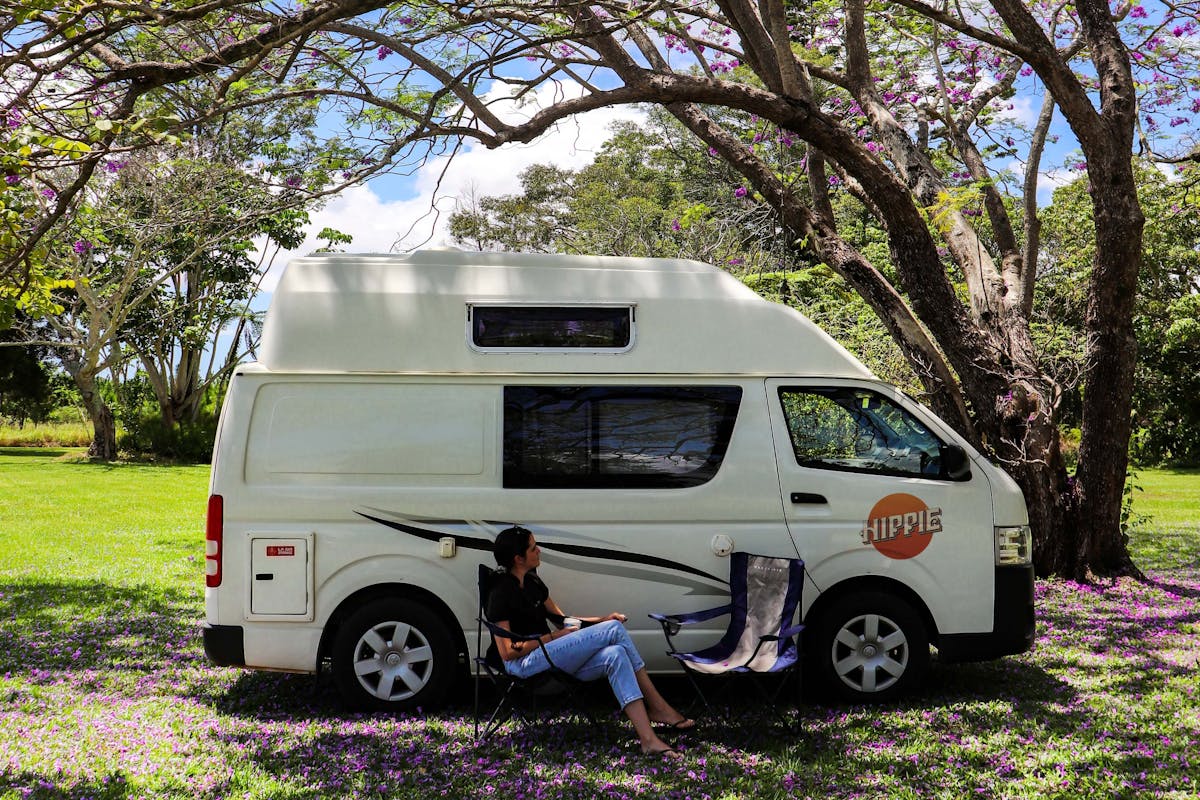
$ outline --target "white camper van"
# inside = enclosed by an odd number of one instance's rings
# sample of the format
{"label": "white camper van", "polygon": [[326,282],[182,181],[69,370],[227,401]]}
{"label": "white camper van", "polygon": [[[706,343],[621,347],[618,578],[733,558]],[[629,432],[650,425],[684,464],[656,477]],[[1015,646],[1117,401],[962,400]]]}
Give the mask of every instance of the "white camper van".
{"label": "white camper van", "polygon": [[[805,559],[803,647],[826,688],[856,701],[889,698],[919,683],[934,645],[943,660],[981,660],[1028,650],[1035,634],[1027,511],[1019,487],[927,409],[871,375],[863,365],[797,311],[764,300],[727,273],[692,261],[428,251],[405,256],[324,255],[300,259],[288,266],[268,311],[259,362],[238,368],[224,405],[213,464],[207,526],[206,653],[217,664],[312,673],[329,663],[346,698],[356,706],[399,709],[434,706],[475,653],[478,564],[490,564],[494,534],[515,522],[532,530],[543,548],[542,574],[567,610],[628,612],[630,633],[654,671],[674,668],[648,612],[688,612],[720,604],[727,595],[728,555],[734,551]],[[683,647],[712,644],[722,627],[681,633]]]}

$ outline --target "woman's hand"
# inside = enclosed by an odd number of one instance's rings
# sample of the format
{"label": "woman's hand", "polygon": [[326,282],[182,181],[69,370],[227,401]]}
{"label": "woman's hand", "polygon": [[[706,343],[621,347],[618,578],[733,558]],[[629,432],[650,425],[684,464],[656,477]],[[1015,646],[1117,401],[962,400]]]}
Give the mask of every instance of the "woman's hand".
{"label": "woman's hand", "polygon": [[600,620],[602,621],[615,620],[625,624],[628,618],[625,614],[618,612],[613,612]]}

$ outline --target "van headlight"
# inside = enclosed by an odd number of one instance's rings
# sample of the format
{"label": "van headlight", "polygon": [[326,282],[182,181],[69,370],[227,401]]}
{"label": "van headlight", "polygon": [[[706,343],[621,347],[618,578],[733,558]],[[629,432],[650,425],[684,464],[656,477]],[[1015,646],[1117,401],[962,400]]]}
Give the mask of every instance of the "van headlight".
{"label": "van headlight", "polygon": [[995,527],[995,562],[997,566],[1004,566],[1027,565],[1031,563],[1032,555],[1032,542],[1031,527],[1027,526],[1020,526]]}

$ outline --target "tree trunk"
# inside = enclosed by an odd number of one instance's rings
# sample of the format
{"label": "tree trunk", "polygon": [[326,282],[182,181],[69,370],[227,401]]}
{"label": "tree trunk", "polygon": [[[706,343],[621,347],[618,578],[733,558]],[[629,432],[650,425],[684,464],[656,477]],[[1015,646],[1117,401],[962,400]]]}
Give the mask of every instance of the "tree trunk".
{"label": "tree trunk", "polygon": [[1133,315],[1140,263],[1144,217],[1137,200],[1136,186],[1129,158],[1117,154],[1106,164],[1089,164],[1096,226],[1096,253],[1088,295],[1086,322],[1088,343],[1078,480],[1081,497],[1080,529],[1085,533],[1075,554],[1061,566],[1083,580],[1088,570],[1102,574],[1136,574],[1120,519],[1128,462],[1128,444],[1131,433],[1132,388],[1137,352]]}
{"label": "tree trunk", "polygon": [[72,375],[81,393],[86,411],[94,429],[94,437],[88,451],[88,456],[106,461],[115,460],[118,453],[115,426],[115,419],[113,413],[99,392],[95,382],[95,376],[86,372],[77,372]]}

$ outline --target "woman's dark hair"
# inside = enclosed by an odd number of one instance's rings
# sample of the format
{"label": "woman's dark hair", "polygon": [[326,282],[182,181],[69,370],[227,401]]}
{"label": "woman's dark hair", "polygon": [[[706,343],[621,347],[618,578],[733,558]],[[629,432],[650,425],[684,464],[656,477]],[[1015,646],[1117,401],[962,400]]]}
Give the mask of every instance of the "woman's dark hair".
{"label": "woman's dark hair", "polygon": [[528,549],[532,532],[520,526],[513,526],[502,531],[498,534],[494,544],[493,551],[496,562],[503,570],[511,569],[517,556],[524,556]]}

